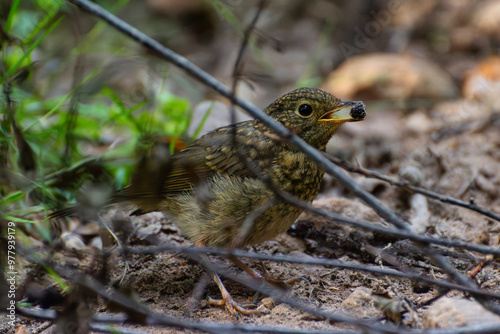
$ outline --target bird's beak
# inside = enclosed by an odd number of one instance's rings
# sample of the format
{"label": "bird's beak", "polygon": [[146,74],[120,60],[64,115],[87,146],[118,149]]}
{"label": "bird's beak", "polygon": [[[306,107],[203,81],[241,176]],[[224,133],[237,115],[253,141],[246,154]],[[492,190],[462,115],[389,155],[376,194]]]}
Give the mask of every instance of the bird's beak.
{"label": "bird's beak", "polygon": [[364,119],[366,115],[366,111],[363,103],[359,101],[350,101],[346,102],[340,102],[331,110],[322,115],[318,121],[326,122],[330,122],[340,124],[347,122],[353,122],[360,121]]}

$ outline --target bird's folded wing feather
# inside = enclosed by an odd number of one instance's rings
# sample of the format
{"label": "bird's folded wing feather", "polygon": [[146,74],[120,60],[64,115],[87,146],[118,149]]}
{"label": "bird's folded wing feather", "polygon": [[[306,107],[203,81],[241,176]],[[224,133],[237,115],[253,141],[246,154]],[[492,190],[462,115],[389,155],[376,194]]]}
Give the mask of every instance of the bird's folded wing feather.
{"label": "bird's folded wing feather", "polygon": [[230,131],[218,132],[215,136],[201,138],[190,146],[172,157],[170,172],[165,177],[162,190],[163,196],[169,196],[191,190],[193,186],[200,184],[217,173],[224,175],[231,175],[239,177],[255,177],[255,173],[251,170],[257,164],[252,161],[244,162],[246,157],[243,152],[238,152],[238,145],[231,145],[232,141],[232,135]]}

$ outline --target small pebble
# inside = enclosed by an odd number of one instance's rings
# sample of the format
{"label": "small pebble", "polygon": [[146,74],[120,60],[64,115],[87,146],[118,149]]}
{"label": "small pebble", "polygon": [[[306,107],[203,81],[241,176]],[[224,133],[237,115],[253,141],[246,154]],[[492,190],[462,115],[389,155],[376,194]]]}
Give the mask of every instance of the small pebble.
{"label": "small pebble", "polygon": [[262,304],[267,308],[271,310],[276,306],[275,300],[274,299],[270,297],[266,297],[261,300]]}
{"label": "small pebble", "polygon": [[69,232],[63,232],[61,236],[61,240],[63,241],[64,245],[67,249],[74,250],[78,251],[85,250],[87,247],[81,237],[73,233]]}
{"label": "small pebble", "polygon": [[405,166],[400,170],[399,174],[401,178],[407,181],[411,184],[416,186],[420,186],[423,182],[424,178],[422,173],[417,167],[413,166]]}

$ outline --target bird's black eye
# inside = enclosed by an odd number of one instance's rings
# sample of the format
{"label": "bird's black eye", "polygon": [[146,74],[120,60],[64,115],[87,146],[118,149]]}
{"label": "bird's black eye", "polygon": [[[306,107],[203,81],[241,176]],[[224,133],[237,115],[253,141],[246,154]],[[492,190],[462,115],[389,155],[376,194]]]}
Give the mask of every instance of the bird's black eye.
{"label": "bird's black eye", "polygon": [[301,104],[298,109],[298,113],[303,117],[307,117],[311,115],[313,111],[312,107],[308,104]]}

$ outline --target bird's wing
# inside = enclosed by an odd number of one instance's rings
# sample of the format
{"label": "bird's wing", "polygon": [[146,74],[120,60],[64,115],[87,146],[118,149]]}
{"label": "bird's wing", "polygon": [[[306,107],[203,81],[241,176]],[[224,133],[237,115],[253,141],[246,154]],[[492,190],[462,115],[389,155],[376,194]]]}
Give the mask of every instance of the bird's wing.
{"label": "bird's wing", "polygon": [[229,127],[225,127],[218,130],[210,135],[201,138],[187,148],[171,157],[171,162],[170,169],[165,177],[162,190],[163,196],[168,196],[190,190],[195,186],[203,182],[217,173],[242,177],[256,177],[251,168],[256,167],[256,162],[252,161],[245,162],[243,139],[241,135],[237,135],[237,142],[242,144],[232,145],[233,135]]}
{"label": "bird's wing", "polygon": [[[257,167],[261,168],[266,166],[265,160],[269,161],[273,158],[272,141],[263,137],[261,132],[253,127],[253,122],[238,123],[238,130],[236,138],[236,145],[232,144],[234,140],[233,130],[231,126],[221,128],[205,136],[200,138],[183,150],[169,157],[159,173],[146,172],[150,175],[144,175],[135,180],[143,180],[138,184],[134,184],[134,179],[131,185],[118,191],[113,198],[112,202],[130,201],[137,209],[132,214],[137,215],[159,210],[161,202],[167,197],[174,196],[193,189],[218,173],[222,175],[231,175],[246,178],[256,178],[254,171]],[[144,183],[144,181],[153,177],[154,179]],[[248,154],[250,150],[253,154]]]}

